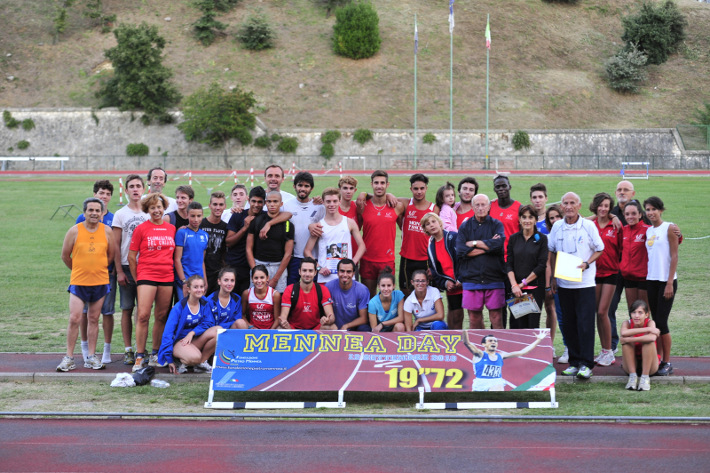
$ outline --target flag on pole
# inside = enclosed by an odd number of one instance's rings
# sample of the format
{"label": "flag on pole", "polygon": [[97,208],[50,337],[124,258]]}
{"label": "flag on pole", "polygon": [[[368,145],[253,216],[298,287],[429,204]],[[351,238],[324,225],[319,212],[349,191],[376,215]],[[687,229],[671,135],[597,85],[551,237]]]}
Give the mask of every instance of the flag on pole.
{"label": "flag on pole", "polygon": [[485,31],[486,46],[490,51],[491,45],[491,40],[490,27],[490,23],[488,19]]}
{"label": "flag on pole", "polygon": [[449,15],[448,19],[449,25],[449,31],[451,35],[453,33],[454,25],[454,12],[453,8],[455,0],[449,0]]}
{"label": "flag on pole", "polygon": [[416,55],[418,52],[418,33],[416,20],[415,19],[414,32],[414,54]]}

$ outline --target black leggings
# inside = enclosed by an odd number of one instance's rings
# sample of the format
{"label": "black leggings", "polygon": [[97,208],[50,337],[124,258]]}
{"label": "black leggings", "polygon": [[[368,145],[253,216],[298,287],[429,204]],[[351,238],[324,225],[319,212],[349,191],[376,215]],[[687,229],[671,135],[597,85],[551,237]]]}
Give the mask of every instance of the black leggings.
{"label": "black leggings", "polygon": [[677,291],[677,280],[674,280],[673,285],[674,295],[669,299],[664,299],[664,292],[667,281],[657,281],[649,280],[647,283],[647,294],[652,318],[662,335],[669,334],[668,322],[669,316],[672,308],[675,295]]}

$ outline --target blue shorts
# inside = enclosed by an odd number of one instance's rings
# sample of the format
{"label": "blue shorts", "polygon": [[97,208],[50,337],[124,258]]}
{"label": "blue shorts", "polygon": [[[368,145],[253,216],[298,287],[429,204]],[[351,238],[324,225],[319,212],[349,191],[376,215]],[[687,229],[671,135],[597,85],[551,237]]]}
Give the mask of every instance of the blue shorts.
{"label": "blue shorts", "polygon": [[[110,283],[110,290],[109,294],[105,297],[101,311],[101,314],[106,315],[115,315],[115,304],[116,296],[117,276],[115,272],[109,275]],[[88,304],[85,304],[83,311],[85,315],[88,311]]]}
{"label": "blue shorts", "polygon": [[92,303],[100,300],[110,293],[110,284],[105,284],[107,285],[89,286],[70,285],[67,290],[69,292],[77,297],[85,303]]}

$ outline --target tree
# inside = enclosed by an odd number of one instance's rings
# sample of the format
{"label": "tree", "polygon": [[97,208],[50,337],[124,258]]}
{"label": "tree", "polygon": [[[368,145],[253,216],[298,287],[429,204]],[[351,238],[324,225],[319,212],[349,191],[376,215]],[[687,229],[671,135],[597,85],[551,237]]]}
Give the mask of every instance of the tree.
{"label": "tree", "polygon": [[184,121],[177,126],[183,133],[186,140],[207,144],[213,147],[223,146],[225,153],[225,165],[229,168],[230,140],[235,139],[245,146],[251,144],[252,140],[251,130],[255,129],[256,121],[256,116],[250,109],[257,103],[252,92],[243,91],[237,87],[231,90],[226,90],[216,83],[212,83],[208,88],[203,88],[188,97],[185,101],[183,109]]}
{"label": "tree", "polygon": [[645,2],[637,13],[622,18],[622,23],[624,27],[622,38],[628,45],[637,45],[638,49],[647,55],[649,64],[661,64],[667,61],[669,55],[676,50],[678,46],[686,37],[684,29],[687,25],[687,21],[678,7],[672,0],[657,4]]}
{"label": "tree", "polygon": [[361,3],[351,3],[336,10],[336,21],[334,27],[333,47],[336,54],[355,59],[369,58],[379,51],[381,40],[379,33],[379,17],[371,3],[363,2]]}
{"label": "tree", "polygon": [[142,23],[141,25],[121,25],[114,30],[118,45],[105,51],[105,55],[112,63],[114,70],[113,76],[103,84],[97,95],[101,100],[101,107],[117,107],[121,110],[143,110],[144,114],[141,119],[145,125],[155,118],[162,123],[172,122],[172,118],[166,110],[179,103],[182,97],[175,86],[170,81],[173,74],[171,70],[162,64],[162,52],[166,43],[165,39],[157,33],[159,28]]}

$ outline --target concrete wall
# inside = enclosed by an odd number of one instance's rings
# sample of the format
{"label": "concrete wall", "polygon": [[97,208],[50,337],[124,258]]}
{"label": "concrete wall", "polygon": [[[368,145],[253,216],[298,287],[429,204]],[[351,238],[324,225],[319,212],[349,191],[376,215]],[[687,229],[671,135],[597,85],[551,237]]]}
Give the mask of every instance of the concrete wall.
{"label": "concrete wall", "polygon": [[[64,165],[66,170],[122,170],[143,169],[158,165],[171,169],[263,169],[268,163],[275,162],[289,168],[294,162],[301,169],[334,169],[340,161],[345,169],[414,168],[413,130],[373,130],[374,140],[362,146],[352,139],[353,130],[341,130],[342,136],[335,144],[336,155],[328,162],[319,156],[321,130],[256,129],[254,135],[278,133],[299,138],[299,147],[295,154],[283,154],[251,146],[245,147],[233,142],[227,157],[224,149],[186,142],[175,125],[141,125],[138,114],[108,109],[93,112],[88,109],[8,109],[17,120],[31,118],[35,124],[34,130],[0,128],[0,155],[8,157],[68,156],[70,160]],[[491,168],[497,161],[499,169],[619,169],[622,161],[649,161],[655,169],[710,168],[710,152],[685,151],[675,129],[639,129],[635,130],[525,130],[530,134],[531,148],[515,152],[511,142],[514,131],[492,130],[489,135],[489,157]],[[485,165],[485,133],[480,130],[456,131],[453,135],[453,155],[451,163],[453,169],[483,169]],[[449,130],[418,130],[417,167],[421,169],[449,169]],[[4,164],[7,170],[60,169],[56,162],[8,162]],[[151,155],[144,157],[126,157],[125,152],[128,143],[143,143],[149,146]],[[438,140],[432,144],[424,144],[421,140],[426,132],[432,132]],[[19,150],[16,145],[21,139],[31,142],[27,150]],[[176,119],[181,120],[181,113],[175,112]]]}

